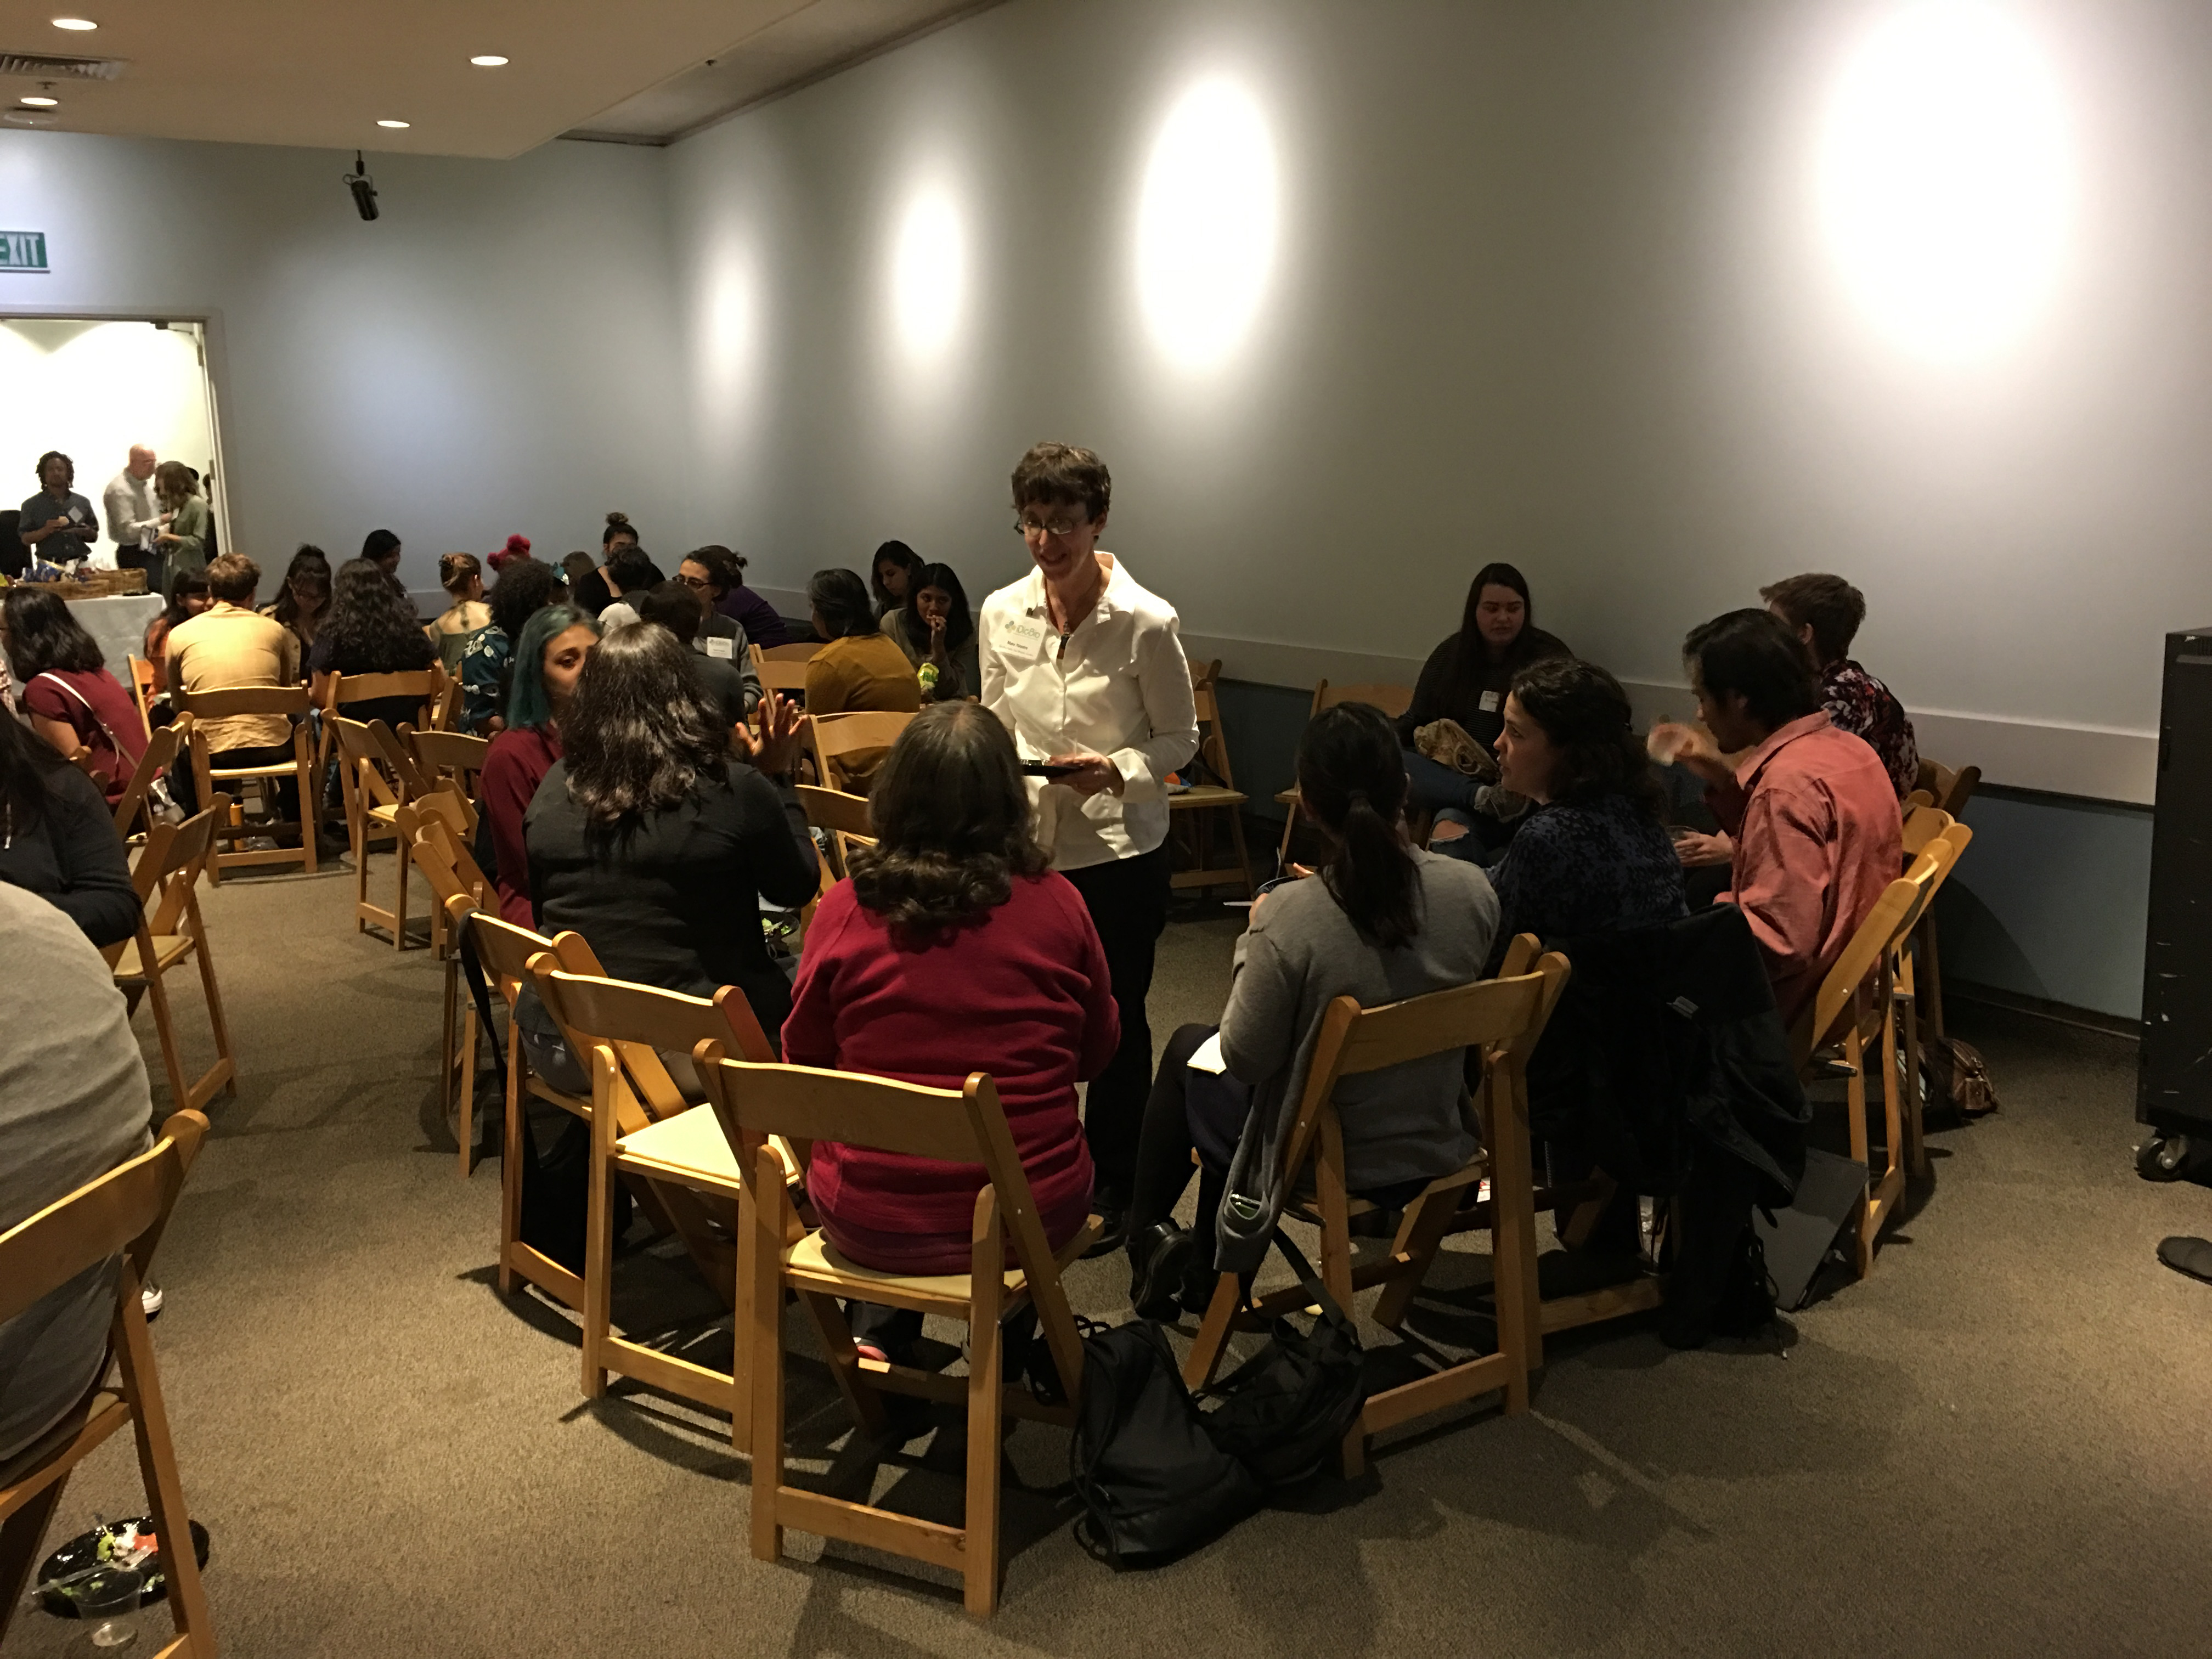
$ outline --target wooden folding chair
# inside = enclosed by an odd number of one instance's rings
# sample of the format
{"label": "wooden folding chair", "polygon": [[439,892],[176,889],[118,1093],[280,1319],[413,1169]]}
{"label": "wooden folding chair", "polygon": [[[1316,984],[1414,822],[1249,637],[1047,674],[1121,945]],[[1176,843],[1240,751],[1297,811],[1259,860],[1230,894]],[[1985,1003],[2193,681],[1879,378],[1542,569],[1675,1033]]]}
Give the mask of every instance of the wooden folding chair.
{"label": "wooden folding chair", "polygon": [[1918,904],[1918,923],[1893,949],[1889,963],[1893,1012],[1903,1030],[1900,1053],[1895,1057],[1902,1091],[1904,1142],[1907,1165],[1913,1178],[1924,1178],[1928,1172],[1921,1081],[1920,1004],[1923,985],[1932,988],[1934,970],[1932,960],[1924,970],[1918,957],[1933,938],[1933,910],[1936,896],[1972,837],[1972,830],[1941,814],[1945,822],[1937,839],[1923,843],[1905,878],[1925,888]]}
{"label": "wooden folding chair", "polygon": [[128,843],[142,833],[141,823],[154,782],[169,770],[180,749],[185,745],[194,720],[191,714],[179,714],[169,726],[153,730],[133,774],[114,808],[113,819],[118,835]]}
{"label": "wooden folding chair", "polygon": [[[382,720],[364,725],[341,715],[326,716],[325,728],[338,747],[341,790],[355,866],[356,930],[365,932],[371,924],[389,930],[396,949],[405,949],[411,848],[396,826],[397,808],[412,796],[423,793],[422,780],[410,758]],[[395,862],[395,898],[390,909],[368,901],[368,855],[374,841],[390,838]]]}
{"label": "wooden folding chair", "polygon": [[[1919,985],[1918,1008],[1921,1022],[1929,1035],[1940,1039],[1946,1035],[1937,925],[1932,908],[1923,917],[1915,951]],[[1981,774],[1978,766],[1968,766],[1956,771],[1923,757],[1918,768],[1918,791],[1928,793],[1930,802],[1958,821],[1978,787]]]}
{"label": "wooden folding chair", "polygon": [[57,1426],[0,1468],[0,1639],[24,1597],[42,1539],[74,1468],[127,1421],[132,1425],[143,1486],[160,1544],[157,1559],[176,1635],[153,1659],[214,1659],[216,1639],[196,1557],[155,1357],[140,1297],[150,1261],[209,1123],[198,1112],[185,1110],[167,1118],[155,1146],[0,1235],[0,1323],[5,1323],[94,1265],[120,1255],[108,1357],[99,1382]]}
{"label": "wooden folding chair", "polygon": [[464,700],[464,686],[458,676],[446,674],[441,665],[437,670],[443,682],[442,689],[435,700],[428,729],[440,732],[458,732],[459,716]]}
{"label": "wooden folding chair", "polygon": [[912,714],[879,711],[859,711],[810,717],[808,726],[818,775],[824,787],[848,794],[858,793],[853,787],[851,757],[872,753],[880,759],[915,717]]}
{"label": "wooden folding chair", "polygon": [[[1300,1176],[1311,1173],[1311,1197],[1295,1197],[1285,1214],[1321,1229],[1321,1280],[1348,1312],[1357,1290],[1385,1285],[1373,1316],[1396,1331],[1447,1235],[1480,1224],[1492,1228],[1498,1351],[1438,1369],[1416,1381],[1371,1395],[1340,1453],[1347,1480],[1363,1468],[1366,1437],[1494,1389],[1503,1389],[1509,1415],[1527,1409],[1528,1371],[1541,1362],[1535,1275],[1534,1203],[1525,1077],[1526,1063],[1570,975],[1565,957],[1551,952],[1528,971],[1366,1009],[1346,995],[1326,1009],[1292,1133],[1285,1148],[1285,1178],[1296,1194]],[[1485,1055],[1484,1146],[1462,1170],[1431,1182],[1407,1207],[1392,1246],[1381,1259],[1354,1267],[1349,1230],[1350,1217],[1373,1206],[1352,1196],[1345,1184],[1342,1130],[1332,1097],[1342,1079],[1450,1050],[1470,1048]],[[1186,1381],[1195,1389],[1211,1382],[1234,1324],[1254,1324],[1306,1303],[1301,1286],[1252,1299],[1238,1274],[1223,1273],[1184,1368]],[[1491,1196],[1478,1197],[1486,1176]]]}
{"label": "wooden folding chair", "polygon": [[[261,864],[303,862],[310,873],[319,872],[314,782],[320,772],[315,768],[305,717],[310,708],[307,689],[300,686],[258,686],[172,693],[175,711],[196,716],[187,744],[199,802],[210,800],[218,786],[252,783],[264,787],[288,775],[293,779],[298,797],[298,821],[270,817],[249,824],[240,818],[234,791],[232,822],[217,827],[218,842],[235,842],[249,836],[296,831],[301,842],[298,850],[283,848],[240,850],[218,845],[208,864],[210,884],[219,884],[224,869]],[[216,766],[208,745],[205,721],[242,714],[283,714],[291,718],[294,757],[290,762],[247,766]]]}
{"label": "wooden folding chair", "polygon": [[[742,1243],[737,1206],[743,1188],[732,1150],[711,1108],[687,1101],[660,1058],[665,1053],[724,1058],[733,1049],[748,1060],[773,1063],[775,1054],[739,988],[725,985],[711,1000],[608,978],[560,971],[554,951],[545,951],[531,962],[538,993],[592,1078],[590,1206],[582,1308],[582,1378],[586,1398],[603,1398],[613,1371],[732,1415],[733,1449],[750,1450],[745,1362],[748,1334],[741,1322],[733,1330],[733,1370],[727,1376],[615,1333],[611,1320],[613,1182],[621,1176],[651,1191],[710,1284],[733,1306],[737,1293],[732,1246]],[[794,1161],[785,1158],[786,1179],[798,1173]]]}
{"label": "wooden folding chair", "polygon": [[810,785],[799,785],[796,790],[810,827],[823,830],[830,842],[830,856],[823,860],[824,872],[823,891],[849,874],[845,855],[852,845],[874,845],[873,828],[867,798]]}
{"label": "wooden folding chair", "polygon": [[474,1006],[464,993],[458,943],[459,933],[449,907],[458,898],[468,910],[494,904],[493,890],[453,827],[460,805],[449,792],[440,790],[397,806],[395,825],[410,843],[414,864],[431,886],[434,899],[432,948],[445,964],[441,1002],[440,1097],[441,1112],[454,1125],[463,1179],[472,1175],[476,1149],[474,1097],[477,1031]]}
{"label": "wooden folding chair", "polygon": [[[1891,964],[1933,891],[1936,866],[1956,858],[1949,841],[1939,838],[1925,849],[1911,873],[1889,884],[1800,1013],[1791,1032],[1793,1060],[1807,1082],[1844,1074],[1850,1155],[1869,1171],[1852,1224],[1855,1273],[1863,1279],[1870,1272],[1880,1228],[1905,1189],[1906,1155]],[[1870,1068],[1881,1073],[1886,1141],[1884,1167],[1878,1172],[1872,1167],[1867,1079]]]}
{"label": "wooden folding chair", "polygon": [[[213,854],[214,838],[229,811],[228,797],[217,794],[202,811],[180,825],[156,824],[131,872],[139,906],[137,926],[132,939],[108,947],[102,953],[134,1012],[142,994],[151,1003],[173,1103],[179,1110],[198,1110],[219,1091],[236,1097],[235,1066],[215,970],[197,897],[198,878]],[[186,1083],[164,975],[189,956],[196,957],[216,1053],[216,1061],[195,1082]],[[149,900],[156,904],[150,918],[145,909]]]}
{"label": "wooden folding chair", "polygon": [[490,745],[487,738],[447,730],[423,731],[404,726],[395,734],[412,760],[422,784],[428,788],[450,787],[467,810],[466,834],[474,834],[481,773]]}
{"label": "wooden folding chair", "polygon": [[[992,1079],[973,1073],[960,1091],[937,1090],[857,1074],[719,1059],[702,1047],[694,1061],[738,1165],[746,1209],[738,1314],[751,1368],[751,1546],[757,1559],[777,1560],[787,1525],[932,1564],[962,1575],[967,1611],[980,1617],[995,1610],[1002,1573],[999,1534],[1001,1424],[1006,1414],[1072,1426],[1083,1380],[1082,1351],[1060,1273],[1096,1238],[1099,1220],[1091,1217],[1056,1255],[1049,1249]],[[884,1392],[966,1406],[968,1428],[964,1526],[955,1528],[784,1484],[783,1304],[786,1285],[794,1291],[814,1325],[838,1386],[866,1433],[883,1431]],[[986,1181],[975,1202],[969,1273],[909,1277],[861,1267],[801,1222],[785,1182],[785,1157],[769,1140],[780,1135],[796,1146],[823,1140],[983,1168]],[[966,1322],[969,1330],[968,1376],[963,1378],[860,1359],[836,1300],[860,1299]],[[1067,1403],[1051,1407],[1001,1376],[1000,1321],[1025,1305],[1033,1307]]]}
{"label": "wooden folding chair", "polygon": [[756,672],[764,695],[771,691],[803,697],[805,687],[807,665],[822,647],[817,642],[766,647],[756,644],[750,646]]}
{"label": "wooden folding chair", "polygon": [[[1325,709],[1346,702],[1364,702],[1375,706],[1394,720],[1403,716],[1412,704],[1413,688],[1380,684],[1334,686],[1325,678],[1316,682],[1309,720]],[[1285,807],[1287,814],[1278,861],[1278,873],[1286,873],[1303,807],[1295,784],[1275,796],[1276,804]]]}
{"label": "wooden folding chair", "polygon": [[425,670],[337,677],[326,691],[323,702],[324,737],[317,759],[318,777],[332,759],[337,745],[331,722],[343,716],[343,706],[368,700],[410,696],[418,700],[420,708],[413,725],[418,729],[432,729],[439,706],[451,682],[441,665],[434,665]]}
{"label": "wooden folding chair", "polygon": [[[1200,738],[1196,758],[1223,781],[1220,784],[1196,783],[1169,797],[1171,823],[1185,815],[1196,815],[1193,839],[1195,867],[1176,872],[1170,878],[1172,889],[1201,889],[1226,884],[1242,885],[1249,898],[1254,890],[1241,817],[1249,798],[1236,787],[1220,720],[1217,695],[1221,664],[1216,659],[1206,665],[1190,665],[1197,722]],[[1226,812],[1236,862],[1232,867],[1211,864],[1209,839],[1204,829],[1216,812]]]}
{"label": "wooden folding chair", "polygon": [[155,730],[151,716],[153,706],[161,690],[159,666],[146,659],[131,654],[127,659],[134,702],[141,716],[143,725],[149,739]]}

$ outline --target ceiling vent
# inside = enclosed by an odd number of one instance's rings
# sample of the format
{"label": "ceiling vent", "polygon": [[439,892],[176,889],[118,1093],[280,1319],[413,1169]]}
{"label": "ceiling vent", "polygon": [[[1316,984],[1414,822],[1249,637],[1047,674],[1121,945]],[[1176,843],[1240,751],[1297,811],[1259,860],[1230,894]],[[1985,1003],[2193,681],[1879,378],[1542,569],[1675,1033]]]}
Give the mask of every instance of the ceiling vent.
{"label": "ceiling vent", "polygon": [[50,81],[114,81],[121,75],[126,63],[121,59],[0,52],[0,75]]}

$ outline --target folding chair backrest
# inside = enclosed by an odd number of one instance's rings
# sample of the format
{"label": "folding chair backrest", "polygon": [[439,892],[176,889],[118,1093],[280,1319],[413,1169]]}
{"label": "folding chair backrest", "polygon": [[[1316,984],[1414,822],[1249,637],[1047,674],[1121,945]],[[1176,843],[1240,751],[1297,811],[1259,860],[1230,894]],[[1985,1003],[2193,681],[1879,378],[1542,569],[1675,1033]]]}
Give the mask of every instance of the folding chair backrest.
{"label": "folding chair backrest", "polygon": [[750,647],[756,674],[764,691],[804,691],[808,664],[821,647],[817,643],[765,647],[755,645]]}
{"label": "folding chair backrest", "polygon": [[796,792],[809,825],[823,830],[872,837],[874,834],[867,798],[837,790],[807,785],[799,785]]}
{"label": "folding chair backrest", "polygon": [[1923,884],[1902,877],[1889,884],[1823,980],[1812,1000],[1800,1013],[1792,1031],[1792,1054],[1801,1072],[1815,1053],[1841,1035],[1855,1015],[1856,994],[1917,918],[1928,894]]}
{"label": "folding chair backrest", "polygon": [[337,677],[326,694],[325,708],[336,713],[344,705],[367,701],[412,696],[422,705],[423,712],[419,725],[429,726],[437,699],[443,696],[445,676],[437,669]]}
{"label": "folding chair backrest", "polygon": [[173,704],[179,711],[193,713],[200,720],[246,714],[274,714],[299,715],[307,714],[312,706],[305,686],[255,686],[205,689],[196,691],[178,690],[173,694]]}
{"label": "folding chair backrest", "polygon": [[477,793],[476,781],[483,769],[490,744],[485,738],[456,732],[440,730],[418,730],[404,725],[397,733],[409,751],[425,785],[435,787],[440,780],[449,780],[463,798],[473,800]]}
{"label": "folding chair backrest", "polygon": [[553,941],[535,932],[505,921],[489,910],[478,908],[470,918],[470,928],[477,957],[485,971],[512,995],[512,988],[531,982],[531,958],[553,948]]}
{"label": "folding chair backrest", "polygon": [[119,835],[128,837],[135,832],[155,781],[170,767],[187,739],[195,718],[188,714],[178,715],[169,726],[153,729],[143,754],[114,809],[113,819]]}
{"label": "folding chair backrest", "polygon": [[808,662],[823,648],[821,642],[801,642],[773,647],[753,646],[757,662]]}
{"label": "folding chair backrest", "polygon": [[1377,684],[1335,685],[1324,679],[1316,684],[1312,714],[1347,702],[1364,702],[1376,707],[1393,720],[1403,716],[1411,705],[1414,690],[1409,686]]}
{"label": "folding chair backrest", "polygon": [[131,654],[127,659],[134,701],[142,719],[142,723],[150,738],[156,729],[151,720],[152,705],[159,691],[159,671],[155,664]]}
{"label": "folding chair backrest", "polygon": [[1196,721],[1200,735],[1198,758],[1218,777],[1222,784],[1233,789],[1235,786],[1221,727],[1217,694],[1221,664],[1218,659],[1201,665],[1194,662],[1190,666]]}
{"label": "folding chair backrest", "polygon": [[1981,775],[1979,767],[1971,766],[1957,771],[1923,757],[1920,761],[1916,781],[1917,789],[1925,792],[1933,805],[1957,817],[1974,793]]}
{"label": "folding chair backrest", "polygon": [[459,806],[446,791],[434,791],[395,808],[394,823],[406,838],[441,905],[456,894],[466,896],[473,905],[491,904],[492,884],[476,862],[452,817]]}
{"label": "folding chair backrest", "polygon": [[[665,1120],[690,1107],[660,1059],[662,1051],[724,1058],[738,1046],[738,1037],[724,1003],[744,1004],[742,992],[734,987],[723,986],[710,1000],[648,986],[560,971],[551,951],[532,958],[532,974],[542,1001],[567,1036],[580,1063],[587,1065],[591,1050],[605,1046],[613,1053],[631,1092],[654,1120]],[[753,1036],[766,1046],[747,1010]]]}
{"label": "folding chair backrest", "polygon": [[1905,811],[1902,824],[1902,842],[1905,856],[1909,860],[1917,857],[1933,841],[1942,836],[1954,821],[1950,814],[1933,805],[1916,805]]}
{"label": "folding chair backrest", "polygon": [[809,721],[817,763],[825,785],[842,791],[845,778],[842,759],[860,752],[888,750],[915,717],[912,714],[879,711],[856,711],[815,717]]}
{"label": "folding chair backrest", "polygon": [[42,1297],[96,1264],[128,1250],[143,1273],[209,1123],[198,1111],[179,1111],[165,1121],[156,1146],[0,1234],[0,1324],[15,1317]]}

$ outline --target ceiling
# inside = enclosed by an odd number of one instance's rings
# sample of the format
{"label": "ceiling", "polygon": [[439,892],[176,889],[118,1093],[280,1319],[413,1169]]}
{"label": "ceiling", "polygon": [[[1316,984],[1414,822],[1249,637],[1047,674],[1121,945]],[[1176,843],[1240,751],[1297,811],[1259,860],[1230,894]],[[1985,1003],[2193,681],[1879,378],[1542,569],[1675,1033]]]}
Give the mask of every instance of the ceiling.
{"label": "ceiling", "polygon": [[[0,106],[13,112],[24,94],[53,96],[52,123],[59,131],[507,159],[557,136],[663,143],[739,108],[825,75],[977,9],[977,0],[0,0],[0,53],[125,59],[112,81],[61,77],[46,89],[33,77],[0,74]],[[55,16],[86,17],[100,26],[89,33],[54,27]],[[477,68],[468,59],[482,53],[507,57],[505,67]],[[381,119],[406,120],[406,129],[379,127]]]}

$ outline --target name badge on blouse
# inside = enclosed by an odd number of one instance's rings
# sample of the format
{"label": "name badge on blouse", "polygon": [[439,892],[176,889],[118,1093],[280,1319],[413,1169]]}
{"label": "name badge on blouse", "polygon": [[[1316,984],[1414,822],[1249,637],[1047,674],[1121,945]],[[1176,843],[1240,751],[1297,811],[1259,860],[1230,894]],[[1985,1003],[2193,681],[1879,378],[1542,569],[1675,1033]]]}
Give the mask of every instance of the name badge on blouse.
{"label": "name badge on blouse", "polygon": [[1480,710],[1484,713],[1496,712],[1500,705],[1500,693],[1492,690],[1481,693],[1479,702]]}
{"label": "name badge on blouse", "polygon": [[1010,654],[1024,655],[1035,653],[1042,644],[1045,629],[1041,623],[1030,618],[1018,618],[1006,623],[999,631],[1002,646]]}
{"label": "name badge on blouse", "polygon": [[710,659],[726,660],[732,659],[733,656],[733,640],[726,636],[713,636],[705,641],[706,654]]}

